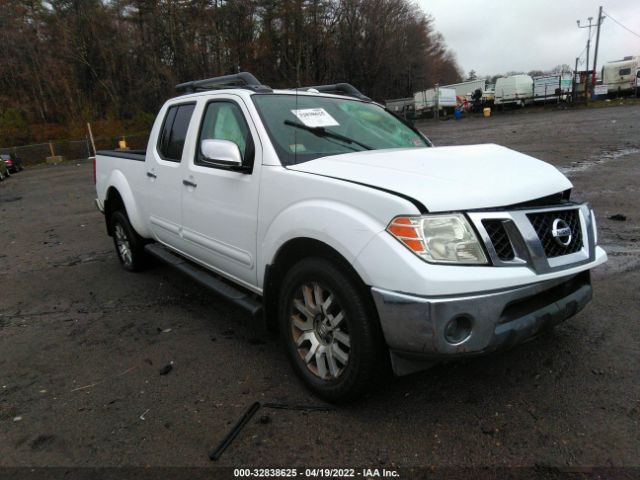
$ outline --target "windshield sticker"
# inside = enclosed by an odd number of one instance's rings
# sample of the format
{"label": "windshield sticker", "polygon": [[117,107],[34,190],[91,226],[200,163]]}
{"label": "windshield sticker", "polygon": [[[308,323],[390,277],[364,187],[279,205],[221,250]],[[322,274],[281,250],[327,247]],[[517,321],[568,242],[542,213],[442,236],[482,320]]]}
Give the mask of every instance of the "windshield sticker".
{"label": "windshield sticker", "polygon": [[321,127],[339,126],[340,124],[327,112],[322,108],[312,108],[308,109],[290,110],[305,126],[314,128]]}

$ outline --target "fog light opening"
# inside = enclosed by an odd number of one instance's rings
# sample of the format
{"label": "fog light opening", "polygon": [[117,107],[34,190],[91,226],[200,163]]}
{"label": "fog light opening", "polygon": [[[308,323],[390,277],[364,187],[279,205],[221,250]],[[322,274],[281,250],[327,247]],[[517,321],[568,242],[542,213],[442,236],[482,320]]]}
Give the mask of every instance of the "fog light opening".
{"label": "fog light opening", "polygon": [[450,320],[445,327],[444,332],[445,340],[449,343],[455,345],[462,343],[468,339],[471,335],[472,327],[472,320],[469,316],[463,315],[459,315]]}

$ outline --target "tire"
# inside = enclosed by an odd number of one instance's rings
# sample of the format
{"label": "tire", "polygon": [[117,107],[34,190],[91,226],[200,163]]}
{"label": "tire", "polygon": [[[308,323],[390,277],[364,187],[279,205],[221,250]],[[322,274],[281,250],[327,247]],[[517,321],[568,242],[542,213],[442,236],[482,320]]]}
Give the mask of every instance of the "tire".
{"label": "tire", "polygon": [[301,261],[293,266],[286,275],[282,283],[278,312],[278,324],[286,352],[295,372],[308,388],[325,400],[336,403],[343,403],[355,400],[374,385],[385,357],[381,332],[373,304],[360,284],[336,264],[323,258],[309,258]]}
{"label": "tire", "polygon": [[116,254],[123,268],[128,271],[134,272],[139,271],[145,268],[147,264],[147,256],[144,250],[145,240],[137,234],[131,225],[125,212],[120,210],[113,213],[110,220]]}

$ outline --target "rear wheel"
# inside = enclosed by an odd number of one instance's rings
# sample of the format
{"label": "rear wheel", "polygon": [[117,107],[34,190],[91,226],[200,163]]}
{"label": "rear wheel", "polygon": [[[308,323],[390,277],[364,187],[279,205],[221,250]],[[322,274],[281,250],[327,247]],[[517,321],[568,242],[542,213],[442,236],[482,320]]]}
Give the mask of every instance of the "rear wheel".
{"label": "rear wheel", "polygon": [[370,301],[359,284],[334,263],[322,258],[311,258],[300,261],[287,274],[283,282],[279,310],[279,326],[286,350],[295,372],[312,391],[330,402],[344,402],[352,400],[363,394],[372,386],[384,355],[377,320]]}
{"label": "rear wheel", "polygon": [[122,211],[117,211],[112,214],[111,222],[114,244],[118,258],[123,267],[129,271],[138,271],[144,268],[147,262],[147,257],[144,250],[145,240],[137,234],[131,225],[126,214]]}

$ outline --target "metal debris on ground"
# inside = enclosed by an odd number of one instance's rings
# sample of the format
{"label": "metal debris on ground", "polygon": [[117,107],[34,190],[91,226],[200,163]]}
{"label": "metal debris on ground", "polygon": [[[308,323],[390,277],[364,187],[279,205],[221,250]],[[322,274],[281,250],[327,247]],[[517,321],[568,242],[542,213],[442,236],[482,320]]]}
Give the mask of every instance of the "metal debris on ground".
{"label": "metal debris on ground", "polygon": [[251,419],[260,408],[261,406],[260,402],[254,402],[227,434],[217,447],[210,453],[209,458],[214,461],[218,460],[224,451],[225,451],[242,429]]}
{"label": "metal debris on ground", "polygon": [[267,408],[287,410],[310,411],[334,411],[335,407],[330,406],[308,405],[292,405],[276,403],[264,403],[263,407]]}
{"label": "metal debris on ground", "polygon": [[159,374],[162,375],[167,375],[173,368],[173,361],[172,361],[166,365],[159,370]]}
{"label": "metal debris on ground", "polygon": [[270,417],[267,415],[262,415],[259,420],[261,424],[267,424],[271,422],[271,417]]}

